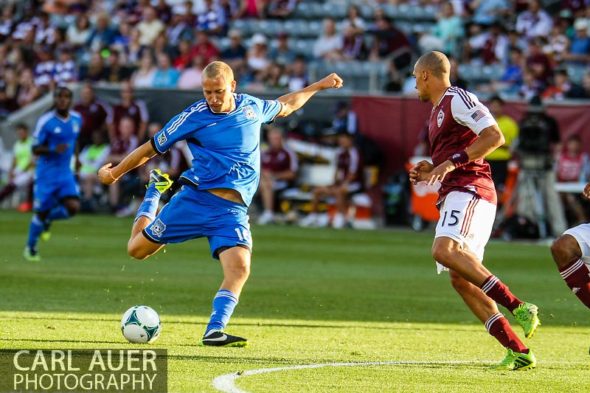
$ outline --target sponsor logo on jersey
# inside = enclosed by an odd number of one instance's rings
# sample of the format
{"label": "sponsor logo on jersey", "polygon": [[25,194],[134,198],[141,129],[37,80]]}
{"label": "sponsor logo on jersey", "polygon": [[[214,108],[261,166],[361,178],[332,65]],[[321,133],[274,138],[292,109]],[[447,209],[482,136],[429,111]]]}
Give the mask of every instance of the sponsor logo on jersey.
{"label": "sponsor logo on jersey", "polygon": [[251,120],[255,120],[257,117],[255,112],[251,106],[245,106],[243,109],[243,111],[247,119]]}
{"label": "sponsor logo on jersey", "polygon": [[445,114],[444,116],[444,111],[441,109],[438,114],[437,117],[437,123],[438,127],[442,127],[441,126],[444,120]]}
{"label": "sponsor logo on jersey", "polygon": [[165,144],[167,141],[167,139],[166,132],[164,131],[160,133],[160,134],[157,138],[158,144],[161,145]]}
{"label": "sponsor logo on jersey", "polygon": [[157,219],[154,223],[151,228],[152,235],[155,237],[161,237],[163,233],[166,229],[166,225],[159,219]]}

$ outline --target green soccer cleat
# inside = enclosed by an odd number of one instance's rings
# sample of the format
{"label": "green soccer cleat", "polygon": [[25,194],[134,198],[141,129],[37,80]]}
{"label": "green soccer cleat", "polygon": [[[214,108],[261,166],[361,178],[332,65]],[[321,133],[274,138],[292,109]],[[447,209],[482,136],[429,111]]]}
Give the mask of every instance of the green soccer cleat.
{"label": "green soccer cleat", "polygon": [[157,190],[161,193],[163,193],[171,187],[173,183],[168,174],[164,173],[159,169],[154,169],[150,171],[150,175],[148,185],[148,187],[153,184]]}
{"label": "green soccer cleat", "polygon": [[39,254],[36,249],[25,246],[25,248],[23,252],[23,256],[27,261],[32,262],[40,262],[41,258]]}
{"label": "green soccer cleat", "polygon": [[516,321],[520,324],[523,329],[526,338],[531,338],[534,334],[537,328],[541,324],[538,315],[538,307],[533,304],[524,302],[515,309],[512,312],[515,317]]}
{"label": "green soccer cleat", "polygon": [[227,334],[222,331],[212,330],[207,334],[203,336],[202,340],[202,344],[206,346],[214,346],[237,347],[246,347],[248,344],[247,339],[240,337]]}
{"label": "green soccer cleat", "polygon": [[504,359],[497,365],[492,368],[500,371],[504,370],[507,371],[524,371],[530,369],[536,368],[536,357],[530,349],[528,354],[515,352],[511,349],[507,349],[507,353]]}
{"label": "green soccer cleat", "polygon": [[46,241],[50,240],[51,236],[51,232],[48,230],[46,230],[41,233],[40,238],[41,240]]}

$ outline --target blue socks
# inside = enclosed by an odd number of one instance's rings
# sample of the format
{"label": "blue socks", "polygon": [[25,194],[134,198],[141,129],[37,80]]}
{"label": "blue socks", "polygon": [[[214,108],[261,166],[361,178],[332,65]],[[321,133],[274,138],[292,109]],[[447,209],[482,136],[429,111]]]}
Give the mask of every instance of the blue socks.
{"label": "blue socks", "polygon": [[151,220],[152,222],[155,217],[161,194],[156,188],[154,184],[151,184],[146,190],[144,198],[136,213],[135,221],[140,217],[144,216]]}
{"label": "blue socks", "polygon": [[27,245],[29,248],[34,249],[40,236],[44,229],[44,224],[35,213],[31,220],[29,231],[29,235]]}
{"label": "blue socks", "polygon": [[217,293],[213,300],[213,310],[210,319],[210,321],[206,329],[206,334],[212,330],[223,330],[227,324],[238,302],[238,298],[230,291],[225,289],[220,289]]}

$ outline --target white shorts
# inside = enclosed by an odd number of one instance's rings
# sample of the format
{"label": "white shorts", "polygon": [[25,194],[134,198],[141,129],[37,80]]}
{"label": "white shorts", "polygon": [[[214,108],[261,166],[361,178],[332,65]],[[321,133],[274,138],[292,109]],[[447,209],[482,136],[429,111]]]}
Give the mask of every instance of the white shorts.
{"label": "white shorts", "polygon": [[582,253],[582,259],[590,268],[590,224],[582,224],[575,227],[569,229],[564,232],[564,235],[569,235],[575,238],[578,243]]}
{"label": "white shorts", "polygon": [[[485,247],[490,237],[496,213],[496,205],[469,193],[454,191],[446,196],[440,210],[440,217],[436,227],[435,238],[444,237],[450,238],[458,242],[462,248],[467,249],[477,257],[479,261],[483,261]],[[438,273],[448,269],[437,262],[437,269]]]}

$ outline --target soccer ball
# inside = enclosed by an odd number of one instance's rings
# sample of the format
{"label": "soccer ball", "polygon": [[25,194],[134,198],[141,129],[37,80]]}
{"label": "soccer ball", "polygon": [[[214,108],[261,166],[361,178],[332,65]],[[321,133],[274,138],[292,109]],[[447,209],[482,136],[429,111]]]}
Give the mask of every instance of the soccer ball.
{"label": "soccer ball", "polygon": [[158,338],[161,331],[161,324],[159,316],[156,311],[147,306],[139,305],[130,308],[124,313],[121,322],[121,329],[124,336],[129,342],[136,343],[149,343],[153,342]]}

